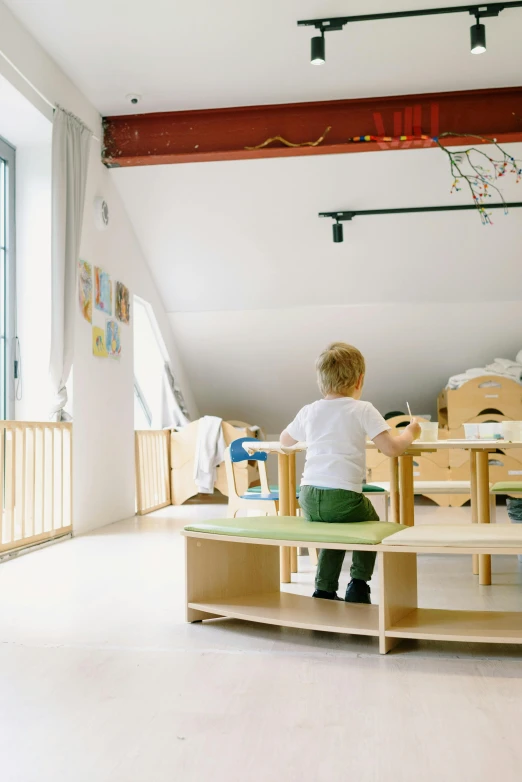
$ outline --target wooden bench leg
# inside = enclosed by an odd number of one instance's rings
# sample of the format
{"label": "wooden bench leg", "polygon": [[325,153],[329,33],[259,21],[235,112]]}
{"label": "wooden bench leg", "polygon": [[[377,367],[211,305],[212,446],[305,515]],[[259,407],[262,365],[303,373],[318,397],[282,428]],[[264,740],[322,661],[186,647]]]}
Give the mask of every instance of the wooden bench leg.
{"label": "wooden bench leg", "polygon": [[399,643],[401,639],[386,636],[386,631],[393,627],[397,622],[416,609],[418,605],[417,588],[417,555],[412,553],[395,552],[379,552],[378,561],[380,584],[379,617],[379,645],[381,654],[385,654]]}
{"label": "wooden bench leg", "polygon": [[298,571],[298,566],[297,549],[294,547],[290,549],[291,565],[291,573],[297,573]]}
{"label": "wooden bench leg", "polygon": [[313,566],[317,566],[318,562],[318,550],[314,548],[308,548],[310,562]]}
{"label": "wooden bench leg", "polygon": [[279,591],[279,559],[277,546],[257,545],[218,540],[203,540],[199,538],[186,537],[186,616],[188,623],[213,618],[221,614],[203,611],[193,605],[247,596],[251,596]]}

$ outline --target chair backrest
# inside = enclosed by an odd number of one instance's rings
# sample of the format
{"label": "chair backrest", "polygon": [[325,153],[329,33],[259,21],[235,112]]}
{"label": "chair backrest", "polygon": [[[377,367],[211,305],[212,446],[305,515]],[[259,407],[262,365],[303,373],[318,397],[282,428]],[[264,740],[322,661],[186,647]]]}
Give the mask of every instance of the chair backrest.
{"label": "chair backrest", "polygon": [[243,447],[243,442],[260,442],[255,438],[245,437],[243,438],[239,438],[233,441],[230,445],[230,458],[232,463],[248,460],[259,461],[267,461],[267,452],[256,452],[251,455],[250,456]]}

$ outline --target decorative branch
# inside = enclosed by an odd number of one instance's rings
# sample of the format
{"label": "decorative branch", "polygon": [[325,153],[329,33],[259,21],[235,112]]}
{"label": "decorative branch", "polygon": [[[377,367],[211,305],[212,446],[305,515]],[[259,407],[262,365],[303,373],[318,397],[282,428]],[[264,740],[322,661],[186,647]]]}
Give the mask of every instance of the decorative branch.
{"label": "decorative branch", "polygon": [[260,150],[270,145],[275,142],[279,142],[288,147],[293,148],[297,148],[306,146],[315,147],[321,144],[331,129],[331,126],[328,126],[320,137],[315,141],[311,141],[296,143],[291,142],[278,135],[279,136],[272,137],[266,140],[262,143],[256,146],[246,146],[245,149],[251,151]]}
{"label": "decorative branch", "polygon": [[[522,164],[500,146],[495,139],[478,136],[471,134],[464,134],[447,131],[432,139],[448,157],[453,181],[451,192],[458,192],[462,189],[459,185],[466,184],[471,192],[473,201],[478,210],[483,224],[492,224],[491,215],[487,211],[487,198],[491,198],[493,190],[504,204],[506,203],[502,192],[495,182],[507,174],[512,173],[516,174],[516,183],[520,182],[522,175]],[[440,139],[463,136],[493,145],[498,151],[501,159],[495,159],[476,147],[472,147],[462,150],[450,150],[441,143]],[[461,167],[462,158],[465,158],[473,173],[465,173]],[[481,156],[487,161],[487,166],[482,166],[473,159],[472,155]],[[505,204],[505,213],[509,210]]]}

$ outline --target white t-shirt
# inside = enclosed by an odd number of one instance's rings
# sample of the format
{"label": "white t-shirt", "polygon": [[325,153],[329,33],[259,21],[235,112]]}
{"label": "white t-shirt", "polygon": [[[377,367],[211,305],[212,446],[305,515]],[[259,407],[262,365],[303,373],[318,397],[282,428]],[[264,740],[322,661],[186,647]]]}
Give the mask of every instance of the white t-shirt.
{"label": "white t-shirt", "polygon": [[332,400],[319,400],[301,409],[294,420],[286,429],[293,439],[307,442],[306,462],[301,484],[319,487],[343,489],[360,493],[365,476],[366,460],[365,446],[367,438],[371,439],[390,428],[382,416],[371,403],[354,399],[350,397],[343,397]]}

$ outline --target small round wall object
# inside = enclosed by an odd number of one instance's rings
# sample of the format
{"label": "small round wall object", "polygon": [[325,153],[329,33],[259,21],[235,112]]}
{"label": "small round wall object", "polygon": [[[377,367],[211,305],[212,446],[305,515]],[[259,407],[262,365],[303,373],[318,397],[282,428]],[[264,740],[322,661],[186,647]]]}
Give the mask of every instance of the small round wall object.
{"label": "small round wall object", "polygon": [[94,214],[96,227],[100,230],[106,230],[109,225],[109,210],[107,202],[101,197],[96,197],[94,201]]}

